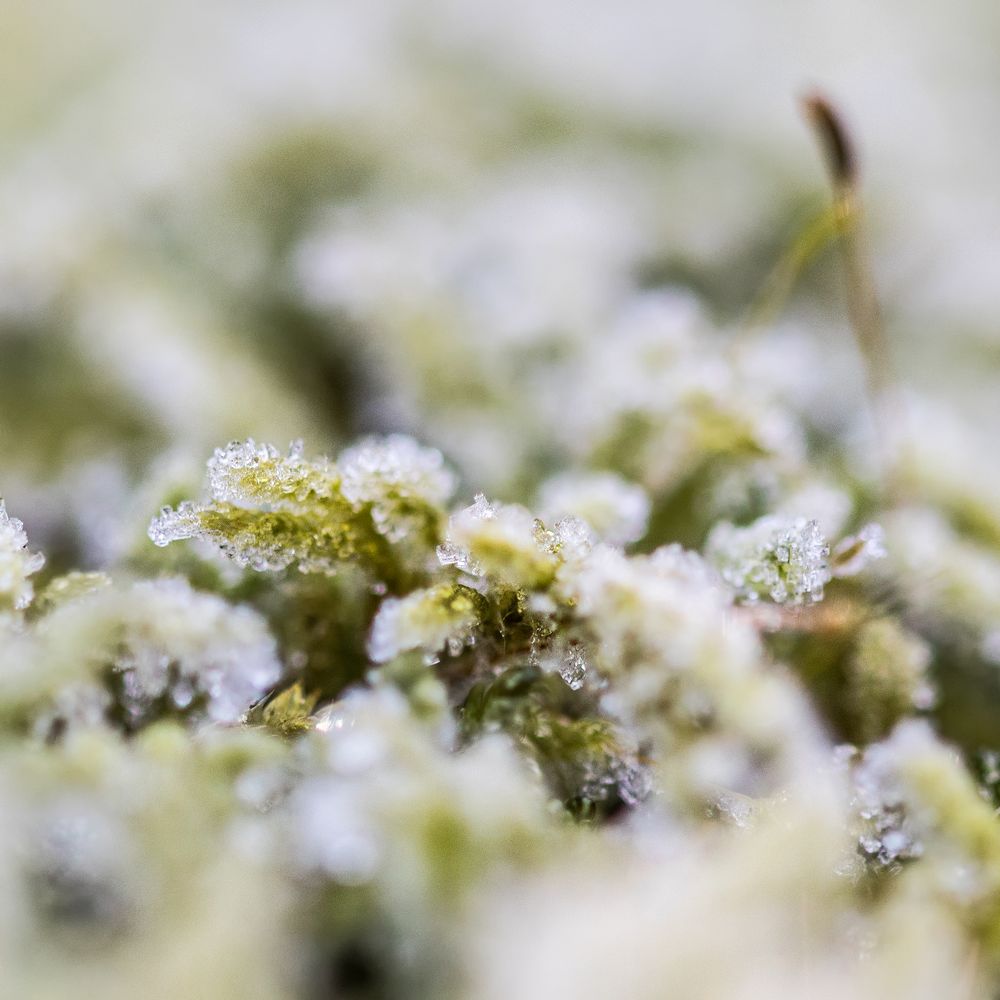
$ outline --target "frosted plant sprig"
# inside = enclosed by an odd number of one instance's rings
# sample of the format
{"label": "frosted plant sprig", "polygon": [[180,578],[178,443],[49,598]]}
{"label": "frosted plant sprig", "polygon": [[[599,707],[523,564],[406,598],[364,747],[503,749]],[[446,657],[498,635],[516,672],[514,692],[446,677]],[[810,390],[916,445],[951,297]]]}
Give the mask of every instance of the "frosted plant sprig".
{"label": "frosted plant sprig", "polygon": [[[275,642],[262,616],[249,607],[231,605],[216,595],[197,592],[183,579],[166,578],[121,586],[107,586],[62,603],[0,651],[0,705],[8,719],[57,717],[61,705],[84,709],[92,716],[93,706],[102,702],[101,690],[110,692],[128,726],[134,729],[166,712],[195,714],[216,722],[233,723],[280,678],[282,671]],[[72,717],[59,724],[72,724]]]}
{"label": "frosted plant sprig", "polygon": [[628,557],[616,549],[601,547],[582,563],[574,578],[575,610],[594,636],[594,662],[610,683],[601,704],[612,716],[628,721],[655,750],[659,774],[675,793],[702,801],[723,787],[753,793],[791,779],[812,758],[817,740],[807,708],[784,677],[764,669],[765,657],[754,628],[732,613],[732,594],[700,556],[674,545],[645,556]]}
{"label": "frosted plant sprig", "polygon": [[[441,454],[399,434],[384,439],[370,438],[344,451],[336,464],[324,458],[305,460],[300,445],[294,443],[286,457],[272,447],[247,440],[217,450],[208,464],[208,501],[184,501],[175,508],[165,507],[149,526],[149,538],[160,547],[181,539],[200,538],[210,542],[238,564],[260,571],[281,570],[294,566],[304,572],[333,573],[344,562],[358,563],[384,581],[396,583],[408,568],[403,563],[420,563],[419,549],[432,549],[438,540],[438,527],[443,519],[443,506],[454,487],[453,476],[444,466]],[[403,544],[418,552],[414,559],[402,551]]]}
{"label": "frosted plant sprig", "polygon": [[387,546],[362,518],[359,523],[354,511],[342,502],[332,500],[329,504],[301,511],[249,510],[229,504],[182,502],[176,509],[164,508],[150,526],[149,537],[159,546],[186,539],[204,539],[238,565],[258,571],[280,571],[294,566],[304,573],[334,573],[345,562],[362,562],[379,574],[390,572],[392,561]]}
{"label": "frosted plant sprig", "polygon": [[270,444],[258,444],[251,438],[216,449],[207,464],[209,489],[212,500],[250,507],[262,503],[281,508],[295,509],[311,502],[324,502],[336,494],[340,478],[337,469],[325,457],[309,461],[304,459],[302,441],[291,443],[287,456],[283,456]]}
{"label": "frosted plant sprig", "polygon": [[445,541],[437,549],[438,559],[444,567],[453,565],[470,576],[490,579],[504,586],[527,590],[544,589],[554,582],[562,565],[584,557],[592,546],[592,535],[586,525],[576,518],[565,518],[549,529],[523,506],[491,502],[482,494],[478,494],[473,504],[450,517]]}
{"label": "frosted plant sprig", "polygon": [[338,471],[325,458],[306,463],[299,443],[294,443],[285,457],[270,445],[258,445],[251,439],[217,449],[207,464],[208,502],[184,501],[175,508],[165,507],[149,526],[149,537],[159,547],[181,539],[201,538],[212,543],[237,564],[259,570],[279,570],[295,564],[304,571],[332,571],[339,561],[352,557],[357,547],[355,511],[340,493]]}
{"label": "frosted plant sprig", "polygon": [[9,516],[4,500],[0,497],[0,624],[6,616],[23,611],[33,600],[34,588],[30,578],[45,564],[44,554],[28,551],[28,539],[21,520]]}
{"label": "frosted plant sprig", "polygon": [[443,455],[435,449],[422,447],[412,438],[397,433],[384,438],[369,437],[344,450],[337,459],[341,477],[340,488],[343,496],[355,507],[370,505],[372,520],[377,531],[396,543],[409,534],[427,529],[429,516],[449,501],[456,487],[456,477],[445,465]]}
{"label": "frosted plant sprig", "polygon": [[741,600],[751,604],[764,598],[780,604],[797,606],[822,600],[825,585],[832,579],[828,563],[829,546],[816,521],[766,516],[744,528],[724,522],[714,528],[706,544],[706,554]]}
{"label": "frosted plant sprig", "polygon": [[570,382],[560,400],[559,426],[571,448],[590,462],[619,472],[661,499],[703,468],[708,459],[721,466],[757,462],[796,467],[806,455],[801,425],[771,391],[747,377],[726,357],[726,343],[685,296],[660,292],[638,294],[624,306],[610,336],[585,355],[581,375]]}
{"label": "frosted plant sprig", "polygon": [[474,636],[474,630],[481,620],[484,598],[469,587],[448,583],[412,592],[404,598],[387,598],[380,607],[370,629],[367,645],[368,656],[376,663],[384,663],[403,652],[420,649],[432,660],[444,648],[452,655],[457,655]]}
{"label": "frosted plant sprig", "polygon": [[490,735],[455,755],[446,749],[453,741],[413,713],[398,690],[385,687],[355,691],[317,713],[311,748],[322,764],[295,789],[282,816],[282,852],[287,849],[292,865],[313,876],[352,886],[374,881],[383,897],[406,901],[404,905],[422,927],[434,927],[452,902],[479,886],[477,876],[492,856],[509,872],[529,861],[552,834],[538,780],[524,768],[507,741]]}
{"label": "frosted plant sprig", "polygon": [[994,653],[995,643],[986,639],[996,633],[1000,619],[1000,559],[987,549],[960,535],[939,512],[930,508],[911,507],[895,511],[885,520],[889,539],[887,564],[882,571],[898,590],[910,610],[929,626],[935,636],[947,635],[952,642],[982,644],[981,651],[985,658],[997,662],[1000,656]]}

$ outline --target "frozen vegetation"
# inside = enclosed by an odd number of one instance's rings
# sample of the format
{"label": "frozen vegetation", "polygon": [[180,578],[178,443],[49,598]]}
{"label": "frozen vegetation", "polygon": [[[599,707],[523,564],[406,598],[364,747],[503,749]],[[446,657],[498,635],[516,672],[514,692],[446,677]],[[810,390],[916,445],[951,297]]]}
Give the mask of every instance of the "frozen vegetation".
{"label": "frozen vegetation", "polygon": [[[987,0],[929,5],[802,2],[591,5],[559,1],[105,3],[90,13],[56,0],[6,9],[0,36],[0,777],[0,998],[391,1000],[761,1000],[784,997],[963,1000],[1000,996],[1000,496],[995,184],[1000,156],[989,93],[1000,91],[994,44],[1000,16]],[[819,99],[809,104],[815,136],[795,115],[796,88],[827,77],[852,131]]]}

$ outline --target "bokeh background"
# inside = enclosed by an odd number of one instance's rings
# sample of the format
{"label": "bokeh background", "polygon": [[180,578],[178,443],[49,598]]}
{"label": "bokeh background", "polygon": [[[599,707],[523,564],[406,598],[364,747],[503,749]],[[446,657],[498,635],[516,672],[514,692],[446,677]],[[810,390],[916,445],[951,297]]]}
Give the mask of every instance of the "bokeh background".
{"label": "bokeh background", "polygon": [[[987,0],[754,3],[557,0],[324,0],[76,3],[4,1],[0,38],[0,466],[4,495],[55,568],[108,564],[135,543],[163,496],[191,490],[212,447],[247,434],[279,444],[301,436],[311,451],[332,451],[361,432],[403,429],[443,449],[472,485],[511,499],[528,496],[539,477],[579,459],[589,410],[617,377],[614,329],[646,289],[669,288],[714,327],[737,328],[777,258],[827,202],[824,173],[796,99],[817,85],[842,108],[861,151],[872,255],[893,347],[896,378],[988,440],[1000,421],[995,401],[1000,315],[1000,8]],[[780,383],[830,426],[847,425],[863,380],[846,321],[836,256],[829,248],[809,263],[773,332],[783,346],[760,360],[760,379]]]}

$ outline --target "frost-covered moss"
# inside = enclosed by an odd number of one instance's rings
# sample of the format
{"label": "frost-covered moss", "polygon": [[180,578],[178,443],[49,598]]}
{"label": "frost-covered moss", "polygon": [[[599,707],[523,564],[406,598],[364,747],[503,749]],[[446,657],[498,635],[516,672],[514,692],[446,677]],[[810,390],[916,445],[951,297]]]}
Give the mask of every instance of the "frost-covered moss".
{"label": "frost-covered moss", "polygon": [[822,600],[825,585],[831,580],[828,563],[829,545],[816,521],[797,520],[791,523],[767,516],[744,529],[725,524],[717,526],[708,540],[708,549],[722,576],[743,600],[754,602],[764,598],[779,604],[799,605]]}
{"label": "frost-covered moss", "polygon": [[183,579],[163,579],[84,591],[78,596],[60,603],[6,642],[0,653],[0,715],[7,722],[28,727],[39,736],[57,738],[68,728],[114,722],[130,731],[165,715],[179,714],[219,722],[236,723],[251,704],[277,682],[282,673],[276,645],[261,616],[247,607],[233,607],[215,595],[198,593]]}
{"label": "frost-covered moss", "polygon": [[423,448],[400,434],[384,441],[368,441],[343,453],[339,466],[323,458],[309,462],[303,458],[301,444],[295,444],[284,457],[274,447],[247,440],[217,450],[208,465],[208,500],[203,503],[184,501],[175,508],[167,507],[150,523],[149,536],[159,546],[190,537],[206,540],[239,565],[262,571],[294,567],[305,573],[334,573],[344,563],[358,563],[379,580],[398,588],[402,576],[417,569],[415,562],[422,548],[432,547],[438,537],[439,510],[454,488],[439,452]]}
{"label": "frost-covered moss", "polygon": [[[128,954],[157,969],[171,948],[228,948],[231,962],[162,974],[171,990],[247,995],[490,996],[521,933],[504,915],[511,878],[540,899],[526,926],[576,919],[561,882],[604,887],[622,928],[653,912],[652,928],[685,943],[654,948],[638,934],[635,990],[659,969],[685,980],[685,954],[703,954],[689,921],[724,901],[734,911],[722,927],[732,947],[751,933],[755,952],[777,956],[761,982],[788,988],[801,964],[836,961],[835,990],[880,997],[882,979],[919,984],[938,970],[901,966],[896,941],[909,914],[922,921],[906,941],[946,962],[967,948],[983,955],[972,976],[988,988],[1000,970],[1000,905],[993,875],[1000,836],[988,795],[932,726],[954,726],[955,677],[944,672],[951,650],[962,650],[961,671],[993,663],[995,555],[958,521],[925,505],[879,510],[861,479],[837,487],[801,454],[782,470],[758,449],[729,451],[728,424],[705,417],[720,435],[693,446],[705,460],[685,483],[578,468],[539,482],[538,510],[476,494],[472,506],[450,507],[459,480],[440,452],[404,435],[362,438],[331,461],[244,440],[217,450],[209,461],[205,498],[167,505],[148,527],[155,548],[98,571],[71,571],[45,579],[20,522],[5,513],[7,611],[0,625],[0,790],[20,819],[0,837],[0,923],[13,939],[30,943],[40,963],[12,958],[14,982],[59,990],[76,974],[96,988],[137,981]],[[697,504],[689,488],[704,489],[704,545],[661,544],[679,504]],[[624,952],[601,934],[584,960],[546,959],[571,983],[577,966],[616,960]],[[789,928],[806,918],[810,932],[789,956]],[[654,901],[691,885],[666,911]],[[720,996],[736,988],[719,974]]]}
{"label": "frost-covered moss", "polygon": [[[929,130],[899,111],[908,65],[919,66],[921,107],[950,108],[945,75],[975,82],[997,77],[976,51],[960,48],[953,26],[984,6],[973,37],[990,39],[986,0],[914,18],[842,0],[847,68],[866,65],[859,52],[925,52],[921,30],[949,58],[897,60],[897,85],[867,102],[874,177],[893,178],[894,194],[862,190],[864,157],[831,103],[808,101],[833,167],[834,203],[755,104],[789,66],[826,65],[842,43],[769,0],[725,13],[741,44],[706,60],[696,40],[719,37],[718,10],[629,2],[584,16],[568,1],[210,4],[193,44],[186,6],[119,3],[109,23],[62,0],[5,10],[0,34],[0,993],[20,998],[996,997],[1000,990],[1000,482],[990,448],[995,426],[995,224],[964,192],[993,190],[989,130],[975,129],[974,157],[957,123],[974,123],[981,102],[966,93]],[[883,331],[871,274],[893,273],[891,320]],[[910,248],[962,247],[935,274]],[[847,264],[845,284],[826,274],[835,244]],[[961,153],[963,194],[956,200],[947,157]],[[767,58],[774,36],[788,41],[784,59]]]}
{"label": "frost-covered moss", "polygon": [[372,624],[367,646],[369,655],[374,662],[382,663],[404,652],[420,649],[433,659],[445,647],[451,655],[456,655],[473,636],[475,628],[480,622],[480,609],[484,604],[482,597],[473,589],[460,585],[440,584],[433,588],[415,591],[403,599],[390,598],[383,602]]}

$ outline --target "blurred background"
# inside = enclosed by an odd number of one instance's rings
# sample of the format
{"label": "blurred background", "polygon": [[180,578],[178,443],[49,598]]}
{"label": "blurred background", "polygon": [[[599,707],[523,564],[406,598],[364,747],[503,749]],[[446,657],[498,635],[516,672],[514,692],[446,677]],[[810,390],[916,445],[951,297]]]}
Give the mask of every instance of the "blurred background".
{"label": "blurred background", "polygon": [[[0,486],[52,567],[108,565],[139,538],[161,500],[190,493],[212,448],[243,435],[330,452],[363,432],[403,429],[441,448],[473,487],[520,499],[544,476],[574,462],[604,464],[614,439],[593,429],[602,397],[630,393],[630,367],[619,363],[621,328],[635,329],[650,302],[687,327],[736,330],[781,255],[829,201],[823,167],[796,100],[817,85],[844,110],[861,152],[872,254],[893,347],[896,377],[988,439],[1000,428],[995,398],[1000,310],[1000,7],[986,0],[926,4],[757,0],[751,3],[558,0],[283,0],[4,2],[0,46]],[[829,248],[809,263],[751,372],[831,430],[848,426],[862,383],[845,313],[836,256]]]}

